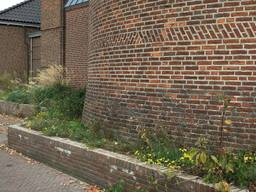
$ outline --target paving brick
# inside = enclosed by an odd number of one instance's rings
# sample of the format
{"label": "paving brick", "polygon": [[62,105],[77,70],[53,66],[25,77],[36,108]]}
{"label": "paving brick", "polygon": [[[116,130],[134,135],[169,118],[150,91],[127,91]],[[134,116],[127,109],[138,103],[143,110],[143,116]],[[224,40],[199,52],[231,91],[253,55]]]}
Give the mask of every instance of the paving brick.
{"label": "paving brick", "polygon": [[83,183],[82,184],[76,179],[46,166],[42,164],[37,163],[33,164],[27,162],[27,160],[22,157],[18,155],[11,155],[4,151],[0,151],[0,191],[3,192],[54,192],[84,192],[88,185]]}
{"label": "paving brick", "polygon": [[8,125],[22,122],[22,120],[11,116],[0,115],[0,179],[0,191],[3,192],[84,192],[89,186],[85,183],[78,180],[72,177],[45,165],[34,161],[10,149],[6,150],[3,144],[7,143],[7,127]]}

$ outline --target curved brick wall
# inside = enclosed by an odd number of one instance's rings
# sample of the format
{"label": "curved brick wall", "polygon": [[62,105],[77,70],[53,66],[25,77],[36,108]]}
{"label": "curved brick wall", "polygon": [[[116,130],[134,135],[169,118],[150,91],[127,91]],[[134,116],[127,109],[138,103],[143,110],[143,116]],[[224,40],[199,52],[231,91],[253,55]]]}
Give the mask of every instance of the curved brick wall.
{"label": "curved brick wall", "polygon": [[256,1],[248,0],[231,1],[215,0],[147,0],[143,1],[135,0],[91,0],[90,5],[91,24],[90,29],[90,56],[88,70],[87,102],[85,107],[84,120],[93,119],[101,120],[107,130],[120,134],[124,137],[134,139],[136,135],[136,128],[144,128],[162,127],[166,130],[175,138],[183,138],[181,143],[192,143],[201,135],[210,137],[211,141],[217,141],[220,121],[219,106],[215,96],[224,93],[232,97],[234,110],[228,114],[233,121],[232,126],[226,128],[225,135],[225,142],[228,146],[237,147],[253,147],[256,143],[256,54]]}

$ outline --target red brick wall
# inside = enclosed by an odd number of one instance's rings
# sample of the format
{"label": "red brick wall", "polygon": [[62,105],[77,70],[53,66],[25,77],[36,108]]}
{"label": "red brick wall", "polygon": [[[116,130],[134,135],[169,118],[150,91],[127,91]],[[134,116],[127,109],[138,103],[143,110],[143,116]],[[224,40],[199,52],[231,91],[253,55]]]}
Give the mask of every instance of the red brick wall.
{"label": "red brick wall", "polygon": [[66,13],[65,38],[65,57],[66,77],[69,83],[73,86],[79,88],[84,88],[86,84],[87,76],[87,72],[88,50],[88,41],[89,21],[88,14],[89,8],[88,4],[82,4],[82,6],[67,9]]}
{"label": "red brick wall", "polygon": [[21,27],[10,26],[0,25],[0,74],[4,73],[5,72],[13,74],[17,77],[24,78],[24,80],[27,76],[28,66],[28,43],[27,33],[34,31],[34,29]]}
{"label": "red brick wall", "polygon": [[104,124],[105,128],[126,138],[133,139],[136,134],[136,128],[141,127],[145,128],[164,127],[175,138],[182,138],[182,143],[193,143],[200,136],[210,137],[210,141],[218,141],[218,129],[220,122],[220,107],[216,101],[216,95],[225,94],[232,97],[232,104],[235,108],[232,113],[228,113],[233,122],[231,126],[227,127],[224,135],[226,146],[250,148],[256,144],[256,46],[256,1],[250,0],[229,1],[215,0],[154,0],[138,1],[134,0],[126,1],[104,0],[106,1],[91,0],[90,5],[91,26],[88,73],[87,100],[84,113],[84,120],[95,119],[101,120]]}
{"label": "red brick wall", "polygon": [[63,0],[41,0],[41,29],[42,33],[41,38],[41,64],[44,68],[50,65],[62,65],[64,56],[63,55],[63,22],[63,9],[64,5]]}

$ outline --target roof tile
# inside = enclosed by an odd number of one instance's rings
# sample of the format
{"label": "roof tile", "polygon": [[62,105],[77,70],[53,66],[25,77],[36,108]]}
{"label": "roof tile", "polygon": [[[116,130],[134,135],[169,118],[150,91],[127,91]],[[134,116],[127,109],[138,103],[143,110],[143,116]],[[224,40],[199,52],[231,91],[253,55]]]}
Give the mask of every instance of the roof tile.
{"label": "roof tile", "polygon": [[32,24],[34,24],[40,26],[40,0],[28,0],[9,8],[2,11],[0,11],[0,21],[15,23]]}

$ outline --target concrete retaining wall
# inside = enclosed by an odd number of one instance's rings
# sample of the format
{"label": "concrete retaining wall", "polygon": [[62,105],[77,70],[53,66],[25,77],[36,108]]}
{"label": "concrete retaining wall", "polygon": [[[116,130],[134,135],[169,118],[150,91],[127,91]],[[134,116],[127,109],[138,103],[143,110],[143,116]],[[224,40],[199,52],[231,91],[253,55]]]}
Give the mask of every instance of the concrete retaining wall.
{"label": "concrete retaining wall", "polygon": [[21,104],[5,101],[0,100],[0,112],[1,114],[12,115],[19,117],[28,117],[34,115],[36,111],[34,106],[33,105],[25,104]]}

